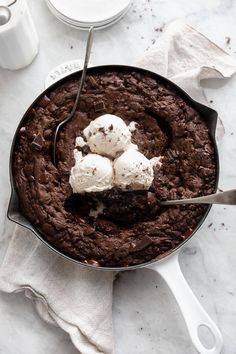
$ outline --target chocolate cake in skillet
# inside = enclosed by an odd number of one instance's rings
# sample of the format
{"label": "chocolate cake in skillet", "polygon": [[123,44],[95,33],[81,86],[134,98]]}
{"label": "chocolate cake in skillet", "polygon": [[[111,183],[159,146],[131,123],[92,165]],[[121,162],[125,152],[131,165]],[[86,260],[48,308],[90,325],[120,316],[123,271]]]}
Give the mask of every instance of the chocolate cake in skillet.
{"label": "chocolate cake in skillet", "polygon": [[[206,125],[199,114],[191,105],[190,101],[184,97],[170,84],[135,71],[112,71],[101,73],[88,74],[77,111],[72,120],[65,125],[60,134],[57,147],[58,165],[54,166],[51,159],[52,140],[56,125],[66,117],[72,108],[78,87],[78,80],[68,79],[55,87],[39,100],[30,110],[24,124],[19,130],[14,152],[13,164],[16,186],[22,212],[43,237],[52,245],[66,255],[85,263],[106,267],[127,266],[145,263],[175,248],[191,235],[206,209],[204,205],[191,205],[164,207],[159,206],[158,200],[187,198],[214,193],[216,181],[216,168],[214,147]],[[161,166],[154,167],[154,177],[149,190],[132,190],[122,191],[117,187],[98,193],[74,194],[69,181],[71,170],[75,163],[73,154],[76,137],[83,136],[83,130],[96,118],[104,114],[111,114],[122,118],[127,125],[131,122],[136,122],[132,136],[132,143],[137,145],[139,151],[149,159],[161,156]],[[100,213],[91,213],[96,207],[96,202],[101,202],[104,207]],[[87,146],[81,149],[85,155],[90,152]]]}

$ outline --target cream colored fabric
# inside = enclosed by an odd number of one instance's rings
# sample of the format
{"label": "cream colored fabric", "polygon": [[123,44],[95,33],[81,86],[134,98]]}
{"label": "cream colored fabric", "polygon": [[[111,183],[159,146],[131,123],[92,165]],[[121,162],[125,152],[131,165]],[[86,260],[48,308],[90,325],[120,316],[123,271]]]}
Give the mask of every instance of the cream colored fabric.
{"label": "cream colored fabric", "polygon": [[57,255],[49,249],[30,232],[21,227],[17,226],[8,248],[4,261],[0,269],[0,289],[8,293],[15,292],[24,291],[26,296],[33,300],[40,315],[44,319],[48,322],[59,326],[69,334],[72,341],[82,354],[112,353],[113,348],[112,329],[112,295],[113,273],[109,272],[91,271],[80,267],[75,263],[68,261]]}
{"label": "cream colored fabric", "polygon": [[[201,86],[201,80],[212,78],[228,78],[236,72],[236,60],[203,35],[191,27],[187,25],[182,21],[176,20],[169,25],[164,33],[156,44],[146,51],[141,59],[137,61],[137,65],[153,71],[170,79],[183,89],[193,98],[199,102],[208,105],[204,92]],[[224,127],[219,117],[218,121],[216,135],[218,142],[224,134]]]}

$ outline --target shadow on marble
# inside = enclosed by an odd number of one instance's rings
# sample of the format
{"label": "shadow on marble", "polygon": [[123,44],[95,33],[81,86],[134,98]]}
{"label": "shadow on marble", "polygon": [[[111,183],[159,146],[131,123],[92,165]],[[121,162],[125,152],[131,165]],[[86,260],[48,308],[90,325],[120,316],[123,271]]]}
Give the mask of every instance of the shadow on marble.
{"label": "shadow on marble", "polygon": [[139,354],[149,353],[162,354],[181,354],[185,353],[192,354],[196,354],[189,339],[186,327],[179,310],[178,306],[173,297],[168,287],[159,275],[153,271],[145,269],[138,270],[120,273],[114,285],[114,295],[113,310],[116,315],[114,323],[115,345],[117,353],[128,354],[132,353]]}

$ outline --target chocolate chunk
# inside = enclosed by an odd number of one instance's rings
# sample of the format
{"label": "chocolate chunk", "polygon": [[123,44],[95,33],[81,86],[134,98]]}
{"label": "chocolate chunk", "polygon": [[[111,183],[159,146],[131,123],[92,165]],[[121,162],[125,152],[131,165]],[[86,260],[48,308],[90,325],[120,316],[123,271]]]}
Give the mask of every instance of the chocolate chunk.
{"label": "chocolate chunk", "polygon": [[148,236],[144,236],[141,240],[136,243],[134,241],[134,245],[133,248],[132,247],[131,252],[138,252],[143,250],[150,246],[152,243],[153,245],[153,240],[149,237]]}
{"label": "chocolate chunk", "polygon": [[41,133],[38,133],[35,137],[31,144],[34,149],[38,151],[41,151],[43,146],[43,143],[44,141],[42,136]]}
{"label": "chocolate chunk", "polygon": [[103,112],[105,110],[105,106],[104,101],[97,101],[99,102],[94,102],[94,110],[96,113],[101,112]]}

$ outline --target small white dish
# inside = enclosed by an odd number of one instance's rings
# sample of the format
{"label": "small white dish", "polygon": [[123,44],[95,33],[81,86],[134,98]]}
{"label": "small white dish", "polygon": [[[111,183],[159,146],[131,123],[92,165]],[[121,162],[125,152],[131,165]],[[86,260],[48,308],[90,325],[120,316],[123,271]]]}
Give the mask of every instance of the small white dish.
{"label": "small white dish", "polygon": [[69,3],[64,0],[45,0],[51,12],[61,21],[66,24],[78,29],[87,29],[91,26],[94,26],[95,29],[99,29],[107,27],[111,25],[121,19],[126,13],[129,9],[131,4],[131,0],[122,0],[118,2],[115,2],[108,0],[89,0],[83,1],[85,0],[74,0]]}
{"label": "small white dish", "polygon": [[70,0],[68,3],[68,0],[48,0],[51,4],[61,15],[71,19],[77,22],[90,23],[97,24],[95,23],[101,24],[100,23],[111,19],[119,15],[129,4],[131,0],[121,0],[117,1],[107,0]]}

